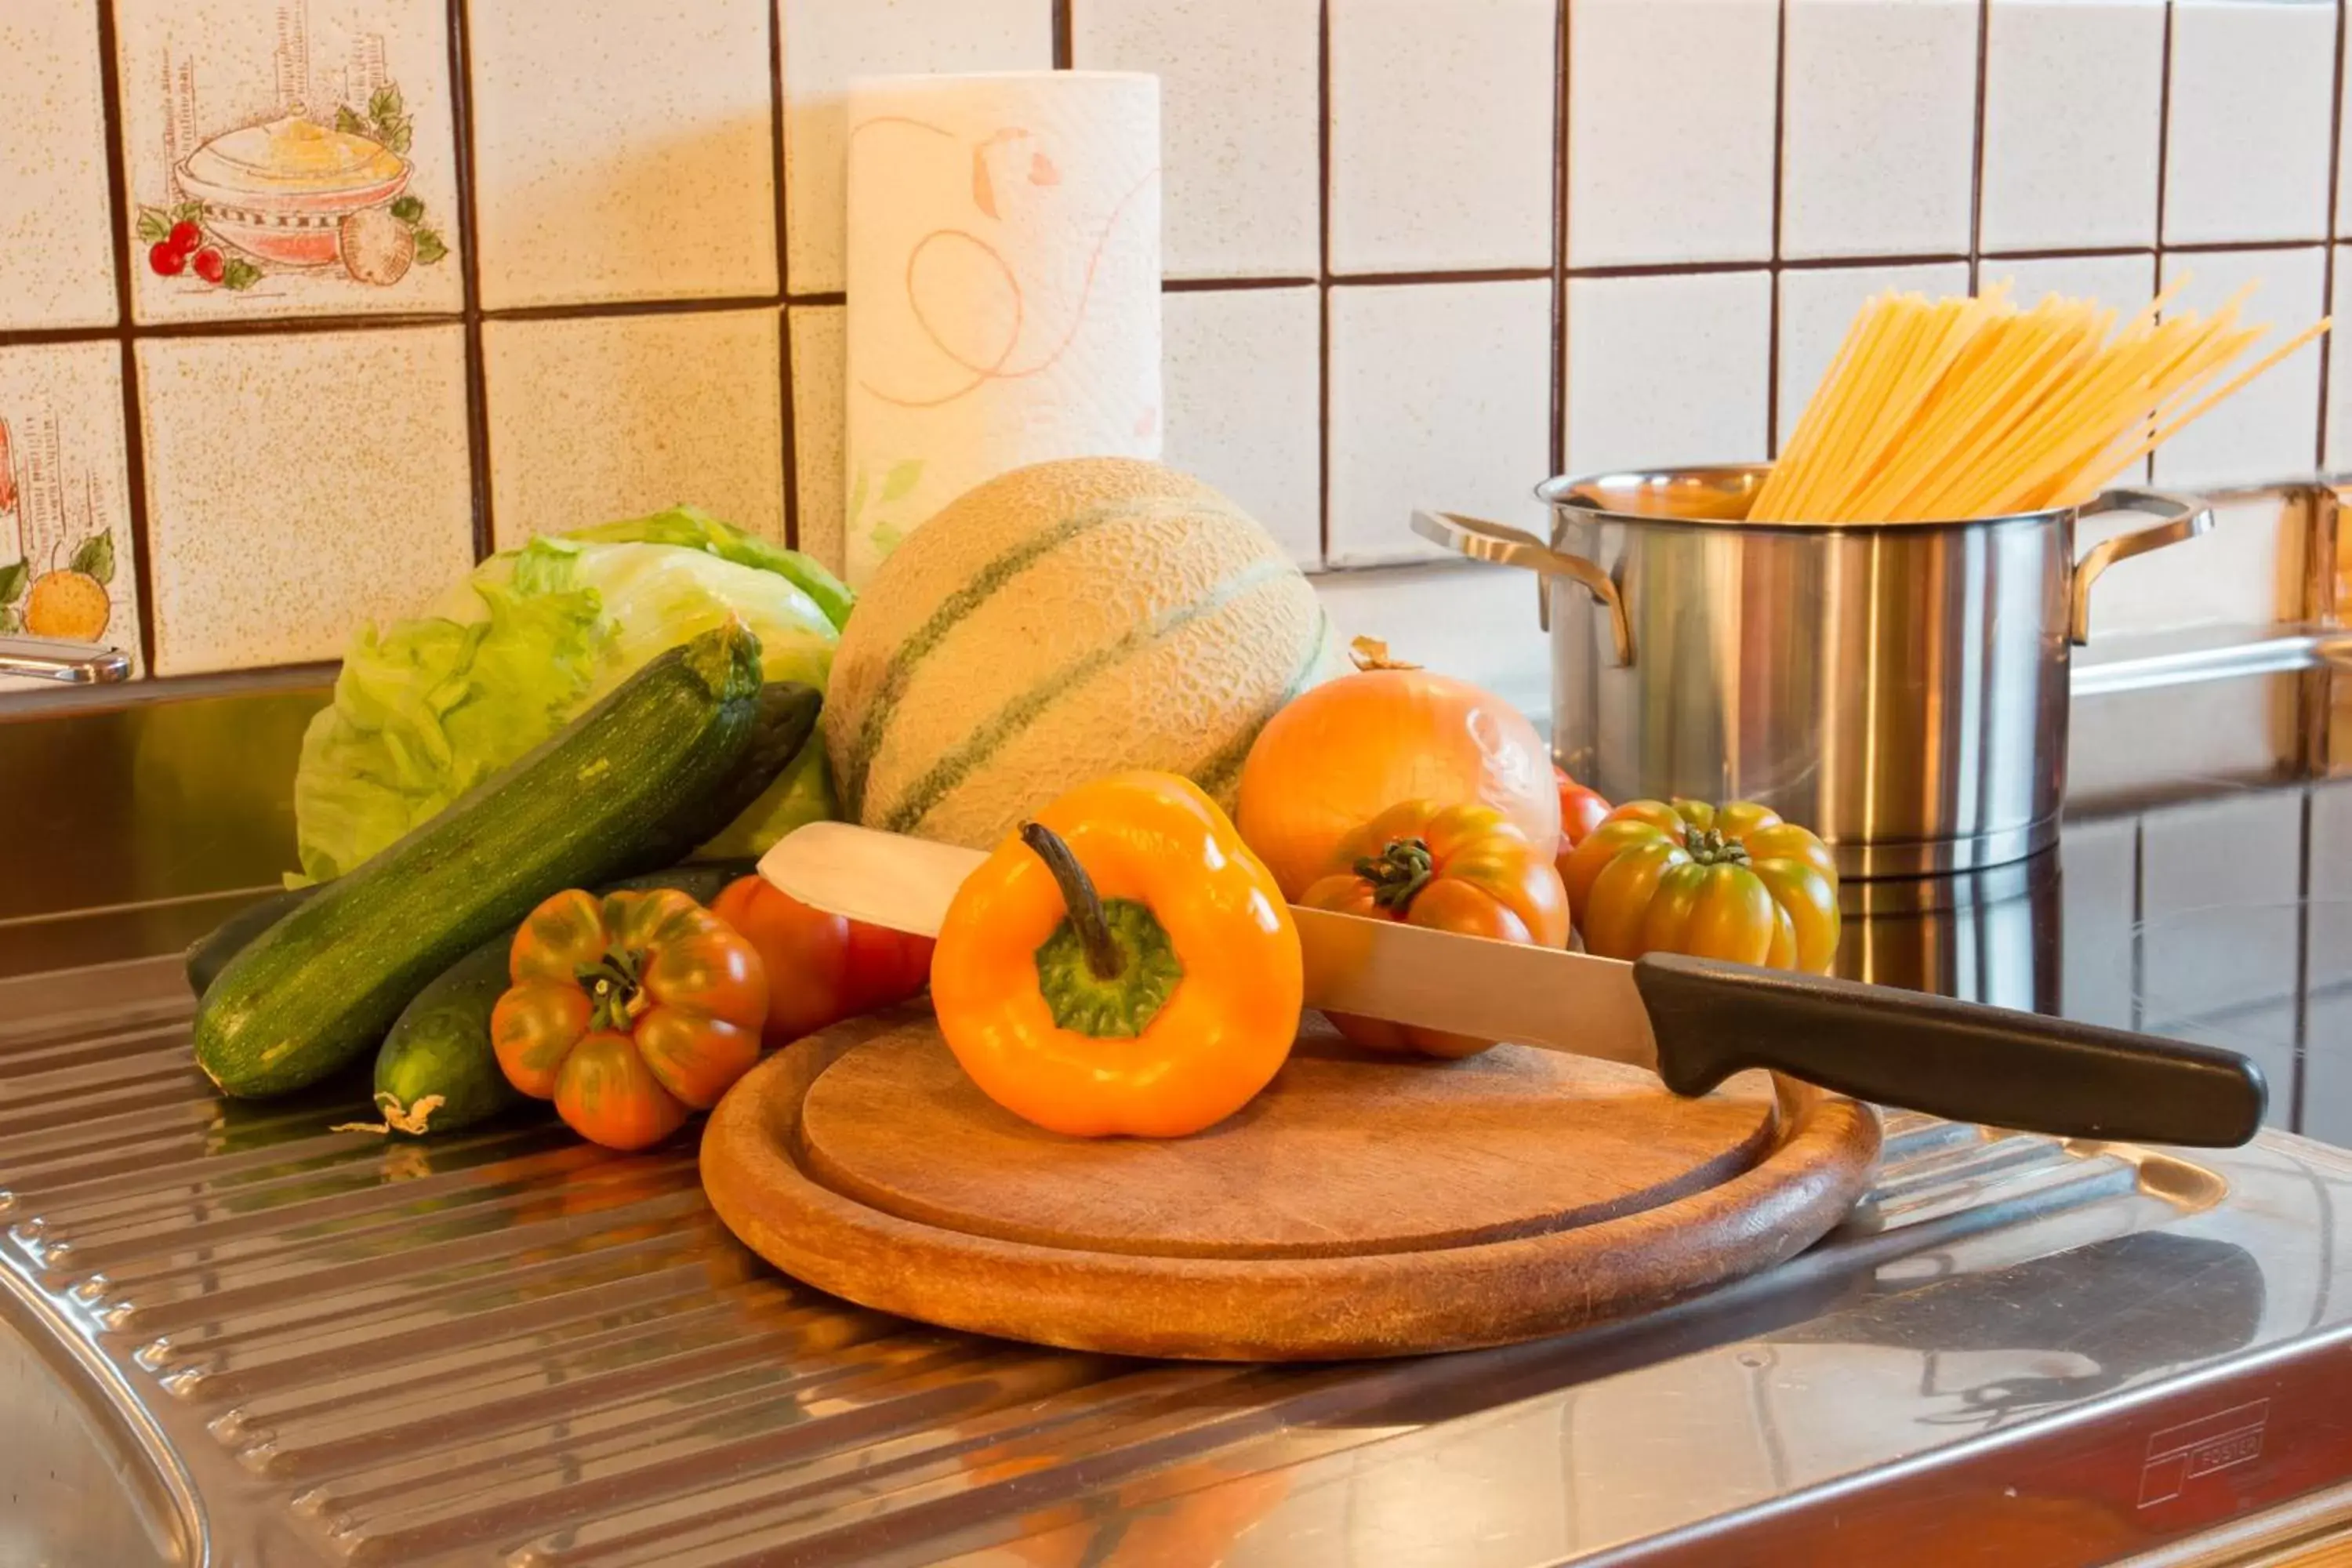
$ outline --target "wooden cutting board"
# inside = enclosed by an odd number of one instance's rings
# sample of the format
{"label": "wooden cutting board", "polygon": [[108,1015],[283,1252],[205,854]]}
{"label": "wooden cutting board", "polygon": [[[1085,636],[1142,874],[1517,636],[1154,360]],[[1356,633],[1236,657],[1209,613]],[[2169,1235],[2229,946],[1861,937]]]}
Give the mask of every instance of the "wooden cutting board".
{"label": "wooden cutting board", "polygon": [[1633,1068],[1507,1045],[1455,1063],[1359,1054],[1317,1020],[1276,1082],[1243,1112],[1198,1136],[1172,1141],[1064,1139],[1011,1116],[971,1085],[920,1006],[839,1026],[771,1058],[737,1084],[713,1113],[700,1150],[703,1182],[716,1212],[747,1245],[790,1275],[863,1305],[961,1330],[1113,1353],[1226,1360],[1307,1360],[1413,1353],[1507,1342],[1563,1331],[1659,1304],[1781,1261],[1835,1226],[1865,1188],[1879,1144],[1875,1117],[1855,1103],[1759,1074],[1742,1075],[1703,1100],[1681,1100]]}

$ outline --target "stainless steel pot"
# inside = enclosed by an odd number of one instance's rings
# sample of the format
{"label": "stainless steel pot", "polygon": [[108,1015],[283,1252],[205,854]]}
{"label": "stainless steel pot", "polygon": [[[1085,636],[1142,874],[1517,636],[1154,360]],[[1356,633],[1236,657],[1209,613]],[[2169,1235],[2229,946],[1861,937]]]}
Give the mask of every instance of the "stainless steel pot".
{"label": "stainless steel pot", "polygon": [[[1553,753],[1563,767],[1610,799],[1673,795],[1760,801],[1822,833],[1847,877],[1908,876],[1988,867],[2020,859],[2054,843],[2065,773],[2070,645],[2086,640],[2090,587],[2114,562],[2207,531],[2212,520],[2202,501],[2149,491],[2113,490],[2079,508],[1957,522],[1821,525],[1743,521],[1769,467],[1748,465],[1553,479],[1538,488],[1553,512],[1549,543],[1517,529],[1453,513],[1416,512],[1414,531],[1471,557],[1534,569],[1553,650]],[[2074,554],[2077,518],[2112,511],[2144,512],[2163,520]]]}

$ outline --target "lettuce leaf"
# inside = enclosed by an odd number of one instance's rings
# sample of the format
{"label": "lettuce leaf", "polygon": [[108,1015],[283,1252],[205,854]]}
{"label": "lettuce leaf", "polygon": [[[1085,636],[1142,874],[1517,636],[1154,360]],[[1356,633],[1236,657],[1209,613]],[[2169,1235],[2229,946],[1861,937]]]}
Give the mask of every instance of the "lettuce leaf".
{"label": "lettuce leaf", "polygon": [[[738,615],[761,639],[765,679],[824,686],[849,593],[817,563],[687,509],[571,535],[544,537],[491,557],[412,621],[359,629],[347,650],[332,704],[314,718],[305,737],[294,794],[301,881],[341,876],[436,814],[479,781],[520,757],[656,654]],[[814,737],[791,766],[705,853],[754,854],[799,824],[834,815],[833,795],[820,744]]]}

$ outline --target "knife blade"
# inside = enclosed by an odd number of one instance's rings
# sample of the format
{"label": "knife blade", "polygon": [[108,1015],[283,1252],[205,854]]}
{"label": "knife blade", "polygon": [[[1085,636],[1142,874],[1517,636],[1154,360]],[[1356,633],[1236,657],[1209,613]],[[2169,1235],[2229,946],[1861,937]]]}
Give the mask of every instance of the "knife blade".
{"label": "knife blade", "polygon": [[[2262,1071],[2245,1057],[2211,1047],[1866,984],[1678,955],[1650,954],[1632,963],[1290,906],[1302,947],[1307,1004],[1320,1010],[1549,1048],[1643,1067],[1680,1096],[1704,1094],[1738,1071],[1764,1068],[1855,1098],[1948,1118],[2059,1136],[2217,1147],[2242,1145],[2259,1131],[2268,1095]],[[980,852],[831,822],[804,826],[772,846],[759,864],[761,876],[803,903],[868,924],[936,937],[962,880],[986,858]]]}

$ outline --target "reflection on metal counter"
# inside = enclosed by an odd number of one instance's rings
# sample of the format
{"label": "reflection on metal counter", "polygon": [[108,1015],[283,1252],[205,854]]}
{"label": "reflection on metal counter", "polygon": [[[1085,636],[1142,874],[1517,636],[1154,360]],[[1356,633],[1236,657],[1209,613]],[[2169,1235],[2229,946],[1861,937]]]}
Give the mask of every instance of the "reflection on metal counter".
{"label": "reflection on metal counter", "polygon": [[[698,1186],[692,1145],[613,1158],[527,1116],[425,1144],[331,1129],[357,1111],[363,1085],[257,1106],[216,1101],[190,1065],[177,966],[162,960],[0,985],[0,1164],[7,1187],[0,1274],[16,1323],[100,1410],[104,1460],[163,1502],[154,1536],[198,1563],[594,1565],[598,1568],[837,1562],[1362,1563],[2105,1563],[2164,1548],[2211,1563],[2221,1527],[2305,1537],[2352,1519],[2352,1495],[2311,1502],[2352,1470],[2352,1158],[2281,1133],[2212,1157],[2053,1142],[1895,1114],[1874,1191],[1829,1240],[1770,1274],[1614,1325],[1500,1350],[1380,1363],[1269,1367],[1137,1363],[976,1340],[854,1310],[762,1268],[716,1225]],[[35,1559],[130,1564],[121,1532],[97,1555],[90,1520],[29,1514]]]}

